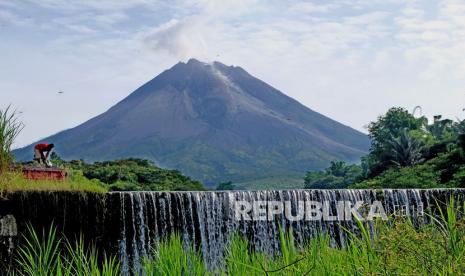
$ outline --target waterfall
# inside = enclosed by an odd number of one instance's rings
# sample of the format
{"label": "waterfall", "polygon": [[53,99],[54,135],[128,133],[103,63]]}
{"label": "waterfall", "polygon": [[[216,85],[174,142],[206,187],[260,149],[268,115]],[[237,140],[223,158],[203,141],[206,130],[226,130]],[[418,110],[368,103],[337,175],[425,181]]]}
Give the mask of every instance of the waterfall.
{"label": "waterfall", "polygon": [[[303,219],[289,220],[290,215],[296,216],[302,208],[302,202],[327,202],[328,215],[337,216],[337,202],[363,202],[368,205],[379,201],[388,216],[401,215],[410,217],[415,225],[429,221],[423,212],[432,213],[438,204],[443,205],[452,196],[460,202],[464,201],[465,189],[437,189],[423,190],[417,189],[397,190],[280,190],[258,191],[190,192],[113,192],[108,195],[115,198],[112,202],[120,206],[110,207],[120,211],[118,248],[124,274],[130,274],[130,270],[140,271],[140,259],[152,252],[152,246],[161,239],[167,238],[173,232],[179,233],[185,242],[193,244],[200,250],[208,267],[213,268],[221,266],[226,247],[232,234],[237,233],[248,239],[256,250],[273,254],[279,251],[279,227],[286,229],[292,228],[297,244],[303,244],[304,241],[321,233],[328,233],[334,245],[343,244],[347,238],[347,233],[343,228],[358,232],[355,220],[326,220],[322,219],[312,220]],[[253,204],[261,202],[277,202],[279,206],[289,204],[289,214],[283,212],[264,220],[253,220],[237,219],[237,201]],[[373,224],[367,221],[367,227],[373,232]]]}
{"label": "waterfall", "polygon": [[[52,224],[62,236],[71,239],[83,234],[86,244],[95,246],[107,254],[119,254],[123,275],[140,274],[142,258],[151,254],[153,246],[174,232],[179,234],[186,245],[192,244],[201,252],[209,269],[222,268],[226,248],[233,234],[238,234],[248,239],[254,249],[271,254],[278,253],[280,248],[279,228],[292,229],[297,245],[301,245],[310,238],[325,232],[330,236],[332,245],[344,245],[347,239],[346,229],[360,233],[349,211],[347,220],[345,205],[341,216],[339,203],[347,203],[351,206],[361,202],[360,213],[364,215],[379,203],[386,215],[386,219],[391,219],[392,215],[408,216],[416,226],[429,221],[431,217],[425,214],[437,214],[437,207],[444,208],[446,202],[453,196],[461,207],[465,199],[465,189],[432,189],[420,190],[416,189],[394,190],[287,190],[212,192],[114,192],[103,194],[68,192],[20,192],[10,193],[4,198],[0,198],[0,276],[14,264],[13,259],[14,253],[25,241],[21,238],[28,233],[27,226],[31,224],[37,231],[48,230]],[[368,219],[365,224],[373,234],[374,228]],[[314,211],[312,204],[320,204],[320,213]],[[265,209],[257,208],[263,203],[268,204]]]}

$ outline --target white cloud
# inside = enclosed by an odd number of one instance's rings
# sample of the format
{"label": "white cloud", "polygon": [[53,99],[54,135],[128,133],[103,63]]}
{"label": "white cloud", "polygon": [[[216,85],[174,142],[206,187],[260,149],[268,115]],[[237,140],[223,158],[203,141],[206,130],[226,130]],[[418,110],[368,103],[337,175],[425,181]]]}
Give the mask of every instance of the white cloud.
{"label": "white cloud", "polygon": [[8,10],[4,10],[0,9],[0,24],[10,24],[14,26],[25,26],[29,25],[33,22],[32,21],[30,17],[22,17],[17,14],[14,12]]}

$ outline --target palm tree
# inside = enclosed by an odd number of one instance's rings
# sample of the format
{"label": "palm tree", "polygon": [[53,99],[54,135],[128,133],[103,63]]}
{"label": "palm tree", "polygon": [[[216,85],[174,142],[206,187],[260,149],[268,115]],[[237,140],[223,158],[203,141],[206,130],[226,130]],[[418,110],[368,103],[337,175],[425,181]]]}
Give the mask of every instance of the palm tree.
{"label": "palm tree", "polygon": [[399,167],[403,167],[416,165],[420,163],[424,160],[423,155],[424,147],[421,141],[417,140],[413,138],[408,134],[407,129],[401,132],[400,136],[396,138],[392,137],[392,138],[388,143],[390,147],[390,151],[388,155],[389,161]]}

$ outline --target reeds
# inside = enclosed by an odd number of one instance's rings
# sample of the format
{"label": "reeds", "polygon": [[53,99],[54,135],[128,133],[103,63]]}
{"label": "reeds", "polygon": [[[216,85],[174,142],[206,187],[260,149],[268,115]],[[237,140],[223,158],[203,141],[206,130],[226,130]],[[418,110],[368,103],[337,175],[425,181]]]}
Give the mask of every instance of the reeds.
{"label": "reeds", "polygon": [[99,251],[93,246],[86,248],[82,237],[73,242],[67,241],[57,237],[56,228],[52,226],[40,236],[37,233],[32,227],[28,227],[28,235],[24,238],[25,242],[19,250],[16,260],[16,269],[10,274],[14,275],[35,276],[48,276],[52,275],[63,276],[104,276],[121,275],[119,263],[115,257],[100,256]]}
{"label": "reeds", "polygon": [[3,172],[7,172],[12,160],[11,148],[16,138],[24,127],[23,123],[19,120],[17,111],[11,109],[11,106],[7,106],[5,110],[0,110],[0,176]]}

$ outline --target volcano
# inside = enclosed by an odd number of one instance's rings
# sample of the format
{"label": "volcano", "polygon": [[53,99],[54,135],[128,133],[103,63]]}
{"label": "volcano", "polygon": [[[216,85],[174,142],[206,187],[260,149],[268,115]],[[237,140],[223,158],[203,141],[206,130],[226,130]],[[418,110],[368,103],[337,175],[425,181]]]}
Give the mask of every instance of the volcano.
{"label": "volcano", "polygon": [[[149,159],[160,167],[176,169],[203,182],[210,187],[222,181],[245,182],[274,177],[282,179],[293,178],[303,178],[305,172],[325,168],[332,160],[343,160],[349,162],[358,162],[360,157],[366,153],[369,147],[369,140],[366,135],[314,111],[253,76],[240,67],[225,65],[219,62],[205,63],[192,59],[185,63],[181,62],[152,79],[104,113],[74,128],[66,130],[42,140],[54,143],[58,154],[64,159],[83,159],[89,162],[134,157]],[[30,159],[33,145],[13,151],[18,160]]]}

